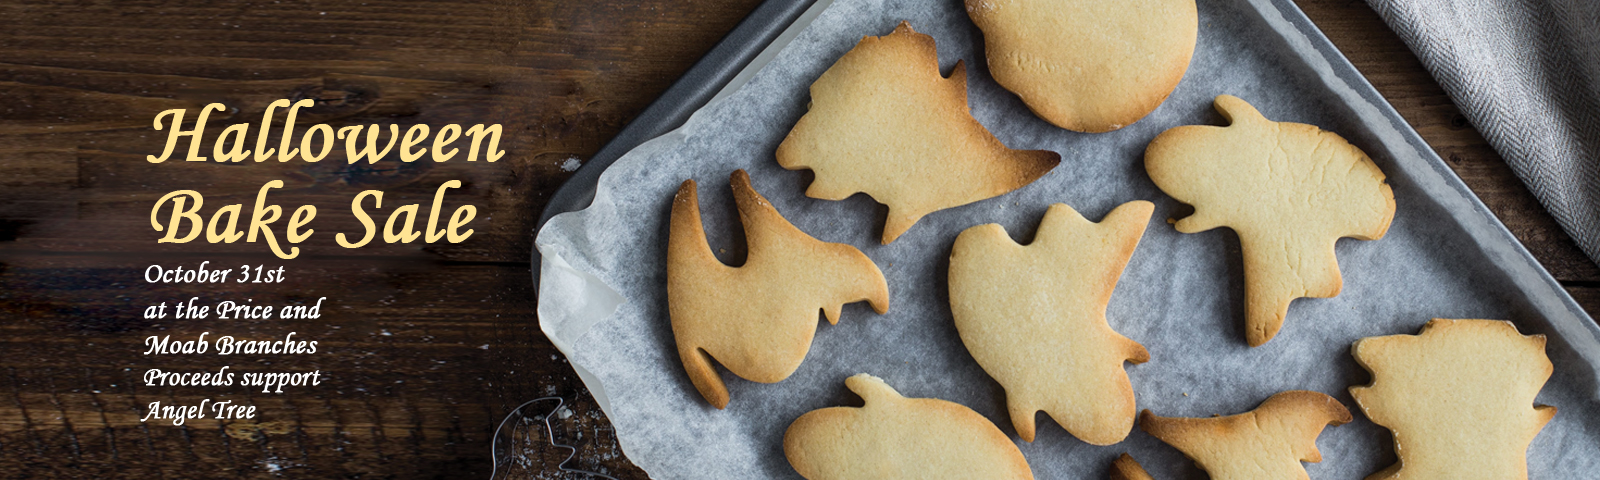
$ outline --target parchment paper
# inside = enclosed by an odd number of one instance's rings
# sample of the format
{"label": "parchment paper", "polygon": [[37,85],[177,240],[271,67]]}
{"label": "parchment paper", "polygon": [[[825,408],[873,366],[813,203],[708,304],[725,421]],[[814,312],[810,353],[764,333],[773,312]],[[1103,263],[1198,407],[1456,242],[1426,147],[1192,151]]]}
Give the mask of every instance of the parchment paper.
{"label": "parchment paper", "polygon": [[[1293,6],[1265,0],[1201,1],[1199,42],[1186,77],[1167,101],[1147,118],[1117,132],[1089,135],[1060,130],[1033,116],[1017,98],[994,83],[985,66],[981,38],[958,1],[837,0],[740,87],[699,111],[683,128],[635,149],[604,172],[592,208],[555,217],[536,237],[543,261],[539,307],[542,328],[568,356],[603,405],[629,458],[656,478],[799,478],[782,455],[781,438],[789,423],[807,410],[860,403],[843,387],[844,378],[863,371],[880,377],[907,396],[941,398],[972,407],[1015,438],[1000,389],[971,358],[957,336],[949,313],[946,273],[951,245],[959,231],[974,225],[999,222],[1018,240],[1028,241],[1049,204],[1066,203],[1096,221],[1118,204],[1139,199],[1154,201],[1157,210],[1111,299],[1107,314],[1112,328],[1147,347],[1152,361],[1127,367],[1141,408],[1174,417],[1246,412],[1277,391],[1304,389],[1332,394],[1355,413],[1355,423],[1327,429],[1318,440],[1324,462],[1306,465],[1313,479],[1360,479],[1395,462],[1390,433],[1366,419],[1345,389],[1371,380],[1348,353],[1358,337],[1415,333],[1430,317],[1513,319],[1522,332],[1551,335],[1548,351],[1557,370],[1538,398],[1560,410],[1528,450],[1531,478],[1592,478],[1600,474],[1600,412],[1593,367],[1599,358],[1598,330],[1431,153],[1370,100],[1370,87],[1350,77],[1348,65],[1302,32],[1305,20]],[[1399,210],[1386,237],[1377,241],[1342,240],[1336,245],[1345,285],[1338,298],[1296,300],[1278,337],[1258,349],[1244,345],[1242,266],[1237,237],[1227,228],[1185,236],[1164,221],[1189,211],[1157,190],[1143,170],[1142,151],[1152,137],[1171,126],[1224,123],[1210,103],[1223,93],[1244,97],[1270,119],[1313,124],[1339,133],[1370,154],[1391,180]],[[811,173],[782,170],[772,152],[807,107],[809,84],[864,35],[887,35],[901,19],[936,38],[943,71],[967,61],[972,114],[1010,147],[1061,152],[1062,165],[1033,184],[1004,196],[928,215],[891,246],[878,243],[886,209],[862,194],[837,202],[803,197]],[[847,305],[839,326],[820,323],[810,353],[794,376],[774,385],[749,382],[723,371],[733,400],[725,411],[711,408],[691,386],[675,352],[666,305],[664,265],[668,214],[673,191],[686,178],[697,179],[711,247],[729,264],[742,263],[743,241],[726,178],[739,167],[750,171],[756,187],[798,228],[823,240],[853,244],[873,258],[889,280],[892,308],[878,316],[862,303]],[[1183,455],[1135,428],[1126,441],[1107,447],[1085,445],[1040,414],[1038,440],[1018,443],[1038,478],[1104,478],[1114,456],[1129,451],[1157,478],[1205,478]]]}

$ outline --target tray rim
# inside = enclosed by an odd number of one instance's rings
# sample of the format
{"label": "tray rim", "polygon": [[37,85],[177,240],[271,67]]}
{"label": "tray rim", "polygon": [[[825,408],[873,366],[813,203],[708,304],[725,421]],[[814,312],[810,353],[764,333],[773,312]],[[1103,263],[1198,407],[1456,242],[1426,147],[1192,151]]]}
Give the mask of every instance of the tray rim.
{"label": "tray rim", "polygon": [[[1501,258],[1496,264],[1515,284],[1528,290],[1529,295],[1538,293],[1521,281],[1528,275],[1547,290],[1557,294],[1557,302],[1576,323],[1577,331],[1562,331],[1555,315],[1539,307],[1541,302],[1533,301],[1533,307],[1544,315],[1559,336],[1584,360],[1590,371],[1593,393],[1600,399],[1600,326],[1590,314],[1582,308],[1549,272],[1448,165],[1420,135],[1332,43],[1292,0],[1245,0],[1254,3],[1270,4],[1316,51],[1349,92],[1342,91],[1339,85],[1327,84],[1336,96],[1344,97],[1351,93],[1376,109],[1378,113],[1413,151],[1437,174],[1454,193],[1458,194],[1482,225],[1463,224],[1464,229],[1475,236],[1478,244],[1491,259],[1497,254],[1511,253],[1515,258]],[[1587,338],[1567,338],[1577,333],[1588,333]],[[1457,214],[1459,220],[1470,220]],[[1498,241],[1488,245],[1484,240]],[[1423,187],[1432,196],[1436,193]],[[1573,344],[1573,339],[1584,343]],[[1510,269],[1521,266],[1516,272]],[[1479,231],[1473,227],[1485,227]]]}

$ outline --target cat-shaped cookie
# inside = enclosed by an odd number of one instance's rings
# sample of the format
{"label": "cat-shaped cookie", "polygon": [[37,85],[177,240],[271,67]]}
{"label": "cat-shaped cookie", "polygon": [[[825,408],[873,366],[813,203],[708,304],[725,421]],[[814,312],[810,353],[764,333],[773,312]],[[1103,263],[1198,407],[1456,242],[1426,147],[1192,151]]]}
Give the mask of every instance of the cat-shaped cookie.
{"label": "cat-shaped cookie", "polygon": [[1362,338],[1351,347],[1357,362],[1372,373],[1372,384],[1349,388],[1367,418],[1392,430],[1399,463],[1370,476],[1367,480],[1394,480],[1462,478],[1527,479],[1526,453],[1534,437],[1556,413],[1556,407],[1534,405],[1535,397],[1553,372],[1553,365],[1545,353],[1546,338],[1542,335],[1523,336],[1512,323],[1498,320],[1461,320],[1433,319],[1416,335],[1398,335]]}
{"label": "cat-shaped cookie", "polygon": [[889,207],[881,242],[888,245],[928,213],[1001,195],[1033,182],[1059,164],[1059,155],[1048,151],[1008,149],[971,116],[967,102],[966,69],[959,61],[948,79],[940,75],[934,39],[902,23],[890,35],[864,38],[810,85],[812,105],[776,150],[776,161],[787,170],[811,169],[817,175],[805,194],[816,199],[841,200],[861,191]]}

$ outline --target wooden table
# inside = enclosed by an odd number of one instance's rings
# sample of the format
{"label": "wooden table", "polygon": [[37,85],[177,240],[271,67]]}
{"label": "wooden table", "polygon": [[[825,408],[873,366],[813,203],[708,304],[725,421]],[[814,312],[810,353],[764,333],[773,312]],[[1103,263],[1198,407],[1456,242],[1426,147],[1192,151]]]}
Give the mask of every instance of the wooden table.
{"label": "wooden table", "polygon": [[[148,1],[65,5],[6,2],[0,10],[0,195],[0,397],[0,472],[35,477],[481,478],[489,474],[489,440],[497,422],[520,402],[551,394],[571,405],[555,422],[557,439],[579,446],[577,465],[631,479],[646,477],[621,456],[611,429],[570,368],[537,328],[530,262],[533,223],[555,188],[756,5],[756,0],[542,2],[363,2],[261,2],[207,6]],[[1600,313],[1600,270],[1582,255],[1404,46],[1363,2],[1346,0],[1301,0],[1302,8],[1585,308]],[[300,119],[303,124],[502,124],[506,157],[495,163],[322,163],[148,164],[166,138],[150,128],[155,112],[222,102],[234,110],[213,118],[212,135],[228,124],[259,119],[267,102],[282,98],[322,99]],[[272,196],[284,206],[317,205],[322,233],[306,243],[299,259],[283,261],[253,243],[158,245],[147,218],[153,199],[175,189],[199,189],[210,206],[251,202],[261,184],[275,178],[287,184]],[[478,207],[474,236],[466,242],[338,248],[329,232],[359,232],[347,205],[360,190],[383,189],[387,206],[429,202],[437,185],[454,178],[465,186],[446,203]],[[142,356],[146,335],[190,338],[201,332],[271,340],[291,331],[322,343],[317,354],[220,357],[205,355]],[[319,320],[221,320],[145,319],[145,306],[194,298],[286,305],[326,300]],[[243,387],[146,387],[138,380],[147,368],[211,372],[226,364],[236,372],[321,371],[324,384],[270,393]],[[244,265],[287,266],[283,284],[151,285],[141,279],[151,264],[192,266],[208,259],[214,269]],[[185,403],[213,397],[257,405],[264,414],[254,421],[194,420],[180,427],[138,421],[150,402]],[[553,475],[562,452],[545,448],[541,462],[513,469],[516,477]]]}

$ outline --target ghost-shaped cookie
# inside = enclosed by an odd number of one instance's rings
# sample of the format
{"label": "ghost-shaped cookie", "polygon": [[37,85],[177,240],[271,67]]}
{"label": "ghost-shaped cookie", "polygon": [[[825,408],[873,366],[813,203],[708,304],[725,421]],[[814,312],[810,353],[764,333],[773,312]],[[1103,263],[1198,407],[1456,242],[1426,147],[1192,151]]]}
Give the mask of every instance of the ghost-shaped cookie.
{"label": "ghost-shaped cookie", "polygon": [[1557,412],[1555,407],[1534,405],[1535,397],[1554,370],[1545,352],[1546,338],[1542,335],[1523,336],[1512,323],[1498,320],[1463,320],[1433,319],[1416,335],[1398,335],[1362,338],[1354,343],[1352,352],[1358,363],[1372,373],[1372,383],[1349,389],[1368,419],[1391,430],[1399,462],[1371,476],[1367,480],[1392,480],[1460,478],[1527,479],[1526,453],[1533,439]]}
{"label": "ghost-shaped cookie", "polygon": [[1134,123],[1160,105],[1175,88],[1186,71],[1196,43],[1199,25],[1195,0],[965,0],[967,13],[983,33],[989,70],[997,83],[1019,96],[1036,115],[1063,129],[1093,133],[1112,131]]}
{"label": "ghost-shaped cookie", "polygon": [[1041,409],[1073,435],[1089,444],[1108,445],[1122,441],[1132,428],[1136,411],[1133,391],[1123,362],[1143,363],[1150,358],[1145,348],[1111,329],[1104,314],[1113,289],[1139,241],[1154,209],[1149,201],[1133,201],[1115,208],[1099,223],[1091,222],[1063,203],[1049,206],[1031,244],[1018,245],[999,224],[973,226],[959,235],[952,249],[948,279],[953,318],[961,339],[980,366],[1004,388],[1011,419],[1020,437],[1031,442],[1035,437],[1035,417]]}
{"label": "ghost-shaped cookie", "polygon": [[1177,449],[1193,460],[1215,480],[1297,479],[1306,480],[1308,476],[1301,462],[1321,462],[1321,456],[1316,446],[1316,439],[1327,425],[1341,425],[1352,421],[1351,413],[1334,398],[1322,393],[1307,391],[1287,391],[1272,396],[1251,412],[1223,417],[1193,418],[1160,417],[1146,410],[1140,415],[1140,428]]}
{"label": "ghost-shaped cookie", "polygon": [[1176,230],[1191,234],[1225,226],[1237,232],[1244,260],[1246,339],[1250,346],[1263,345],[1281,329],[1291,300],[1301,297],[1333,297],[1343,287],[1335,252],[1335,242],[1343,236],[1370,241],[1384,236],[1395,213],[1394,196],[1384,174],[1365,153],[1338,135],[1310,125],[1267,120],[1251,104],[1225,94],[1215,99],[1216,109],[1232,123],[1228,126],[1182,126],[1169,129],[1152,140],[1146,149],[1145,166],[1152,180],[1165,193],[1194,207],[1194,214],[1175,223]]}
{"label": "ghost-shaped cookie", "polygon": [[756,382],[773,383],[788,377],[799,366],[808,351],[818,323],[819,309],[833,325],[838,322],[843,304],[867,300],[878,314],[886,313],[889,303],[886,280],[873,262],[854,246],[823,242],[800,231],[781,216],[770,203],[753,189],[746,171],[734,171],[730,181],[746,237],[748,256],[742,267],[727,267],[710,250],[703,228],[694,180],[686,180],[677,192],[672,206],[667,257],[667,293],[671,324],[681,360],[694,386],[708,402],[720,409],[729,403],[728,390],[712,364],[713,357],[736,375]]}
{"label": "ghost-shaped cookie", "polygon": [[784,435],[783,446],[786,457],[799,474],[809,480],[892,480],[935,479],[968,480],[1031,480],[1033,476],[1025,459],[1015,444],[988,419],[962,405],[938,399],[904,397],[880,379],[866,374],[859,374],[846,379],[846,386],[866,401],[862,407],[833,407],[814,410],[803,415],[791,424]]}
{"label": "ghost-shaped cookie", "polygon": [[811,106],[779,146],[775,158],[781,166],[790,170],[811,169],[816,177],[805,193],[814,198],[839,201],[861,191],[889,207],[881,242],[888,245],[926,214],[1008,193],[1037,179],[1059,164],[1059,155],[1050,151],[1008,149],[971,116],[967,102],[966,69],[959,61],[948,79],[940,75],[934,39],[902,23],[889,35],[864,38],[810,85]]}

